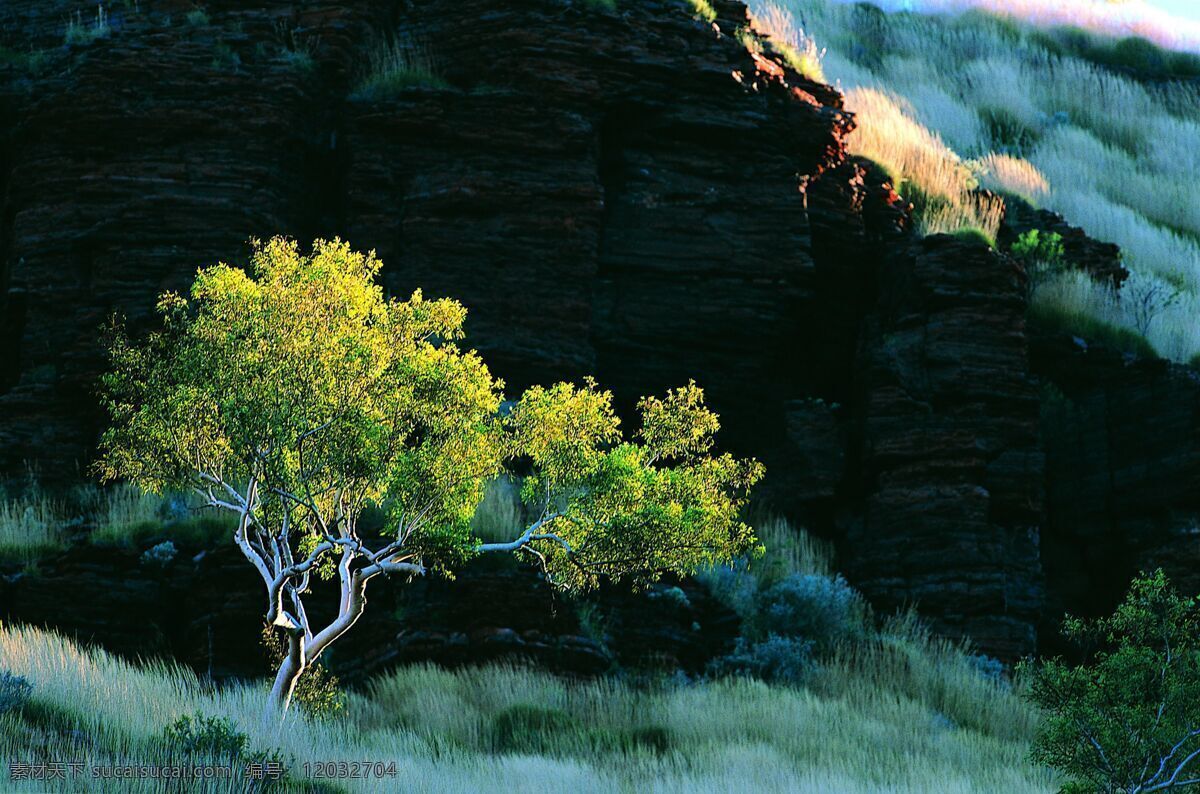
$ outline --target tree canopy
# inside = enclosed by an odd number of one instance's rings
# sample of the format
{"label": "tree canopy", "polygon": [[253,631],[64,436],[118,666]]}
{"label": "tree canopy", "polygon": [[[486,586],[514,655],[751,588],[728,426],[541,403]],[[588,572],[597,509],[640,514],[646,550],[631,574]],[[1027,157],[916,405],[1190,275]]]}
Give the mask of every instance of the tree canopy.
{"label": "tree canopy", "polygon": [[[157,303],[162,327],[136,342],[115,322],[109,344],[113,366],[103,379],[104,401],[113,421],[102,439],[98,471],[106,479],[128,479],[149,490],[194,489],[210,504],[241,515],[238,543],[266,580],[273,605],[281,591],[303,593],[310,570],[330,572],[338,555],[358,556],[363,575],[446,566],[474,553],[520,549],[536,557],[553,580],[568,587],[589,587],[605,576],[643,581],[742,555],[756,546],[752,530],[738,518],[750,488],[763,474],[759,463],[711,453],[719,422],[694,383],[640,403],[641,429],[630,439],[623,438],[610,395],[593,381],[532,388],[504,411],[502,386],[475,352],[459,348],[466,311],[455,300],[426,300],[418,290],[405,302],[385,295],[376,280],[381,264],[373,253],[358,253],[342,240],[316,241],[308,255],[291,240],[256,241],[248,270],[224,264],[199,270],[188,294],[165,293]],[[487,482],[513,463],[525,472],[523,496],[535,522],[514,529],[509,543],[480,543],[470,534],[470,520]],[[371,547],[358,534],[357,519],[367,505],[377,505],[388,516],[384,543]]]}

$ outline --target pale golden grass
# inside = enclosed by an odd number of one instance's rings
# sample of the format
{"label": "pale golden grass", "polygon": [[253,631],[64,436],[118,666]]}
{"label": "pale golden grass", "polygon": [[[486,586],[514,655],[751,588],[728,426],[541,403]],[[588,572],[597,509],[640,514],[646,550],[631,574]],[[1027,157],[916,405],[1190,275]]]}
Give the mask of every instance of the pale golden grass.
{"label": "pale golden grass", "polygon": [[846,142],[851,153],[866,157],[878,163],[895,177],[900,193],[914,187],[931,200],[918,219],[919,230],[922,234],[953,233],[970,230],[980,231],[990,240],[994,241],[1003,213],[1003,203],[999,199],[974,192],[978,184],[969,166],[933,132],[918,122],[906,100],[879,89],[858,87],[846,91],[846,107],[857,115],[858,126]]}
{"label": "pale golden grass", "polygon": [[[166,724],[195,711],[228,718],[249,735],[254,749],[279,748],[293,768],[304,760],[395,759],[407,785],[421,791],[654,791],[1049,792],[1055,784],[1049,772],[1030,765],[1026,757],[1036,715],[1014,692],[974,674],[962,652],[897,623],[875,643],[839,653],[808,690],[773,687],[749,679],[637,689],[615,680],[569,681],[535,671],[502,666],[453,671],[421,666],[401,669],[350,695],[344,717],[318,724],[293,716],[282,730],[263,727],[259,718],[265,687],[246,685],[214,691],[188,671],[167,664],[133,665],[98,651],[86,651],[54,634],[28,628],[0,627],[0,667],[29,678],[36,703],[69,716],[59,731],[0,721],[0,759],[21,761],[33,752],[96,763],[163,761],[156,742]],[[494,752],[494,719],[508,707],[530,705],[561,710],[580,731],[553,735],[549,754]],[[664,729],[671,740],[668,752],[601,750],[585,738],[587,730],[648,728]],[[111,783],[59,790],[151,791],[153,786]],[[380,790],[379,782],[346,781],[348,791]],[[233,791],[228,781],[195,791]],[[88,738],[88,745],[67,739],[69,728]]]}
{"label": "pale golden grass", "polygon": [[822,53],[813,39],[798,25],[790,12],[773,1],[758,5],[751,15],[753,27],[771,40],[779,53],[793,69],[812,80],[819,82],[826,82],[821,63]]}
{"label": "pale golden grass", "polygon": [[[888,10],[914,9],[924,13],[954,14],[969,10],[979,10],[1043,26],[1062,25],[1077,27],[1099,34],[1118,37],[1141,36],[1164,47],[1200,52],[1200,22],[1176,16],[1143,0],[976,0],[877,0],[876,4]],[[833,0],[848,3],[855,0]]]}
{"label": "pale golden grass", "polygon": [[829,576],[834,574],[832,544],[808,533],[805,529],[795,527],[783,517],[776,515],[765,515],[752,522],[757,536],[766,550],[761,558],[751,561],[750,569],[762,581],[768,582],[794,574]]}
{"label": "pale golden grass", "polygon": [[49,551],[60,547],[64,541],[63,527],[65,510],[63,504],[38,491],[15,498],[0,500],[0,552],[7,558],[30,562]]}
{"label": "pale golden grass", "polygon": [[[1146,334],[1160,354],[1185,362],[1200,353],[1200,319],[1194,311],[1200,303],[1200,203],[1194,199],[1194,182],[1200,171],[1200,85],[1141,83],[1082,60],[1051,54],[1032,36],[984,24],[950,24],[944,18],[909,14],[885,17],[880,30],[855,7],[820,0],[778,0],[826,50],[825,72],[847,92],[847,106],[858,112],[859,127],[849,140],[850,150],[879,161],[907,185],[949,200],[917,220],[923,232],[989,226],[991,207],[961,207],[972,182],[1059,213],[1093,237],[1120,245],[1130,271],[1182,287],[1186,292],[1161,314]],[[1127,304],[1112,308],[1101,287],[1085,287],[1064,281],[1042,292],[1041,301],[1063,300],[1062,309],[1070,314],[1083,307],[1103,321],[1134,329]],[[1014,4],[993,0],[970,3],[947,0],[947,8],[969,5],[1036,22],[1044,19],[1035,9],[1054,9],[1085,28],[1091,19],[1081,1],[1019,0]]]}
{"label": "pale golden grass", "polygon": [[971,163],[981,186],[997,193],[1018,196],[1036,207],[1044,202],[1050,191],[1050,186],[1045,176],[1031,163],[1023,159],[1004,154],[990,153]]}

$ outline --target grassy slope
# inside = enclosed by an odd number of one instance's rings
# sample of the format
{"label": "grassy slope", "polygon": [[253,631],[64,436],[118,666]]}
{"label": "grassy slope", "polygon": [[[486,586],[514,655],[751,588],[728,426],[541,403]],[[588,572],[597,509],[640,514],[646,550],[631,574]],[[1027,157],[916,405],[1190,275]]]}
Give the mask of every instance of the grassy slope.
{"label": "grassy slope", "polygon": [[[251,684],[214,692],[187,670],[161,665],[136,666],[36,629],[0,627],[0,668],[28,677],[34,696],[24,711],[0,716],[0,759],[11,762],[70,758],[95,764],[168,762],[172,759],[156,739],[177,716],[198,711],[232,718],[258,749],[279,748],[294,770],[302,760],[396,760],[404,779],[421,791],[607,791],[623,789],[674,791],[1015,792],[1052,790],[1052,778],[1025,760],[1035,714],[1015,694],[974,672],[963,653],[899,624],[878,639],[829,661],[808,689],[788,689],[742,680],[636,689],[613,679],[573,683],[537,672],[500,666],[455,672],[415,666],[373,682],[366,692],[351,694],[345,715],[320,724],[296,716],[283,732],[261,728],[258,717],[264,690]],[[514,706],[557,709],[566,715],[551,731],[520,736],[530,751],[512,749],[511,734],[497,735],[504,712]],[[668,736],[665,752],[645,747],[622,750],[595,737],[628,735],[637,728]],[[100,791],[154,790],[125,781],[93,784]],[[235,783],[211,783],[188,790],[235,790]],[[370,783],[344,783],[346,790],[371,790]]]}
{"label": "grassy slope", "polygon": [[1140,81],[1121,71],[1130,61],[1142,74],[1178,59],[1174,54],[1143,47],[1119,48],[1094,37],[1045,30],[976,12],[953,17],[884,12],[822,0],[760,0],[750,3],[761,17],[777,5],[807,26],[805,33],[825,49],[824,72],[847,91],[847,106],[859,114],[860,129],[851,136],[851,149],[887,166],[908,193],[935,200],[922,222],[925,232],[977,228],[990,233],[996,221],[994,208],[970,198],[976,184],[1022,196],[1058,212],[1096,238],[1120,244],[1133,275],[1120,300],[1097,285],[1051,285],[1034,299],[1063,316],[1087,316],[1109,325],[1135,329],[1134,305],[1156,287],[1176,297],[1160,310],[1145,335],[1160,355],[1187,362],[1200,348],[1200,220],[1200,204],[1194,200],[1194,177],[1200,170],[1200,83]]}

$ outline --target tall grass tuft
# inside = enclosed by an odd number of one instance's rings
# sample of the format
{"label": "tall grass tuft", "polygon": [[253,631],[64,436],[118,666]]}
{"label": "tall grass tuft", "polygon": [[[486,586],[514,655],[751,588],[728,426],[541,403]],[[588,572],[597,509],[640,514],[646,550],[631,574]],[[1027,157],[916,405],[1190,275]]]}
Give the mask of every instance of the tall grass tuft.
{"label": "tall grass tuft", "polygon": [[385,99],[414,88],[450,88],[449,84],[440,76],[438,68],[430,49],[424,43],[406,36],[396,35],[390,40],[381,39],[368,51],[365,72],[356,89],[351,95],[351,99],[368,100]]}

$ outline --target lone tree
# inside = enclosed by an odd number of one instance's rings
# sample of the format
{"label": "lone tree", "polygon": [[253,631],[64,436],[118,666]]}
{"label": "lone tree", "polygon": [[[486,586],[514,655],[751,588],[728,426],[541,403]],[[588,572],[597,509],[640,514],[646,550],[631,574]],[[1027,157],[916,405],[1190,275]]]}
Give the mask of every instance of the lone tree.
{"label": "lone tree", "polygon": [[[750,488],[762,475],[759,463],[710,453],[718,422],[694,384],[639,403],[642,425],[635,441],[623,441],[609,394],[589,382],[530,389],[505,415],[499,383],[476,353],[458,348],[466,310],[453,300],[387,299],[375,281],[381,262],[338,241],[316,241],[307,256],[293,242],[277,238],[255,245],[249,272],[223,264],[199,271],[187,297],[166,292],[157,303],[163,326],[135,344],[115,322],[109,346],[112,365],[102,384],[111,426],[103,435],[98,470],[103,479],[127,479],[150,491],[193,489],[208,507],[229,511],[238,519],[232,539],[264,581],[266,622],[287,633],[288,646],[271,691],[267,712],[285,715],[298,679],[363,614],[367,583],[379,575],[409,578],[449,568],[478,553],[528,553],[560,587],[586,589],[604,578],[645,583],[668,571],[683,573],[744,554],[757,544],[751,529],[738,518]],[[470,520],[487,484],[515,460],[527,471],[522,495],[535,521],[514,528],[511,542],[482,543],[471,535]],[[337,616],[324,626],[312,625],[305,604],[314,576],[338,579]],[[384,532],[360,532],[359,519],[367,505],[376,505],[387,517]]]}
{"label": "lone tree", "polygon": [[1092,649],[1086,664],[1071,666],[1054,659],[1028,669],[1032,672],[1030,696],[1046,713],[1033,749],[1033,760],[1059,768],[1072,778],[1064,792],[1127,792],[1133,794],[1179,789],[1200,790],[1200,599],[1180,596],[1169,584],[1161,569],[1134,580],[1123,603],[1112,616],[1096,620],[1066,619],[1063,635]]}

